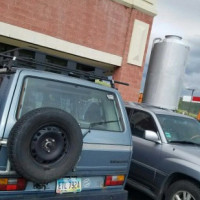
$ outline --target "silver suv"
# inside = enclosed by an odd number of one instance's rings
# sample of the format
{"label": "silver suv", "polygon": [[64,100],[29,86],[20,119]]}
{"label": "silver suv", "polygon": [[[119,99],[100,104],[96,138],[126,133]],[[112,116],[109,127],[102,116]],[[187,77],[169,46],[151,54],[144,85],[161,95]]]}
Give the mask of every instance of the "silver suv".
{"label": "silver suv", "polygon": [[131,103],[126,103],[126,107],[129,118],[132,134],[134,150],[127,184],[144,192],[154,199],[163,200],[200,200],[200,123],[194,119],[171,111],[158,108],[143,104]]}
{"label": "silver suv", "polygon": [[[129,168],[132,151],[131,132],[125,108],[119,93],[116,89],[103,86],[92,82],[97,78],[107,79],[106,77],[95,74],[95,70],[90,72],[77,69],[70,69],[70,61],[44,54],[40,52],[29,50],[17,49],[10,52],[7,52],[0,55],[0,62],[1,66],[0,73],[0,199],[42,199],[71,199],[86,200],[90,199],[103,200],[108,200],[112,199],[127,200],[127,193],[124,189],[124,187]],[[49,60],[57,61],[63,65],[48,62]],[[72,67],[76,67],[74,62]],[[25,54],[30,57],[24,57]]]}

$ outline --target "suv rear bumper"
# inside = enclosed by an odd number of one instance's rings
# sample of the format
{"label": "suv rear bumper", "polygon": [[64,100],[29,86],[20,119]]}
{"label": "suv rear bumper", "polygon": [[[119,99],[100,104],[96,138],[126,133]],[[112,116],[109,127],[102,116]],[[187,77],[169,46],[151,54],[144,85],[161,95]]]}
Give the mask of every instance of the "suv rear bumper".
{"label": "suv rear bumper", "polygon": [[99,200],[111,200],[109,199],[116,200],[127,200],[128,198],[128,192],[125,190],[106,190],[102,191],[96,191],[84,192],[73,194],[75,193],[69,194],[45,194],[47,195],[41,194],[34,194],[29,195],[25,194],[17,195],[2,195],[0,196],[0,200],[23,200],[65,200],[94,200],[92,199]]}

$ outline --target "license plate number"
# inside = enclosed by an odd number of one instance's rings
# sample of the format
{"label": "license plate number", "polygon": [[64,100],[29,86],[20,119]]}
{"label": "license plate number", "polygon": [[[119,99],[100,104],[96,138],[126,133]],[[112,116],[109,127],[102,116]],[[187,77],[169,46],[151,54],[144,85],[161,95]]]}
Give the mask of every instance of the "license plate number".
{"label": "license plate number", "polygon": [[64,193],[77,192],[81,192],[82,187],[81,186],[81,178],[64,178],[57,180],[57,184],[56,193]]}

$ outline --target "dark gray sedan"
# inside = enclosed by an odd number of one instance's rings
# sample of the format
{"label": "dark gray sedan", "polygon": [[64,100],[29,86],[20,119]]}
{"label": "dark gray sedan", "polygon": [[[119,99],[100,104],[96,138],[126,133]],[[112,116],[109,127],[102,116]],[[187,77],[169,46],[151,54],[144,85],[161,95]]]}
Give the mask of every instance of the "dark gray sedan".
{"label": "dark gray sedan", "polygon": [[200,200],[200,123],[193,118],[178,114],[174,112],[142,104],[132,103],[126,103],[126,107],[132,131],[133,145],[133,156],[127,184],[144,192],[154,199],[163,200]]}

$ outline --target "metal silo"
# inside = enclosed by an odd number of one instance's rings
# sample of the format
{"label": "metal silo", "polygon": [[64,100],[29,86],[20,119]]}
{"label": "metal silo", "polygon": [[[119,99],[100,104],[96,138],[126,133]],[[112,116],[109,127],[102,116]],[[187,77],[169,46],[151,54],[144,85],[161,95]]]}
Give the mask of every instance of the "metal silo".
{"label": "metal silo", "polygon": [[167,35],[164,40],[157,38],[154,41],[152,50],[150,60],[144,91],[143,102],[151,105],[169,109],[176,110],[178,106],[178,103],[182,86],[182,80],[184,75],[186,64],[187,59],[189,51],[189,46],[183,41],[181,37],[177,36]]}

